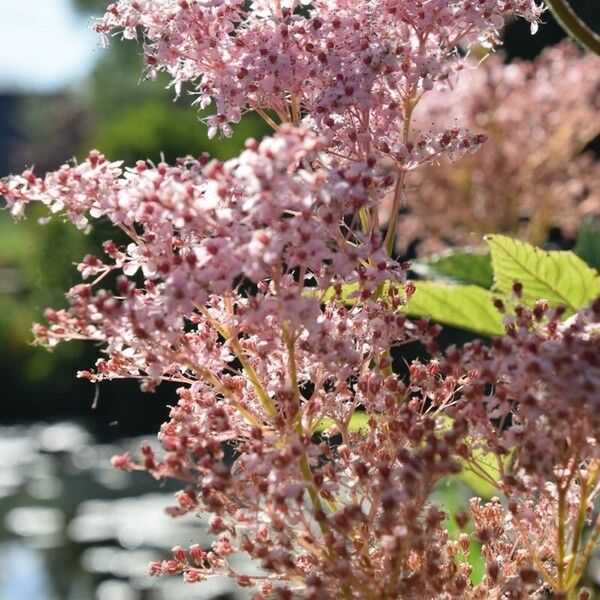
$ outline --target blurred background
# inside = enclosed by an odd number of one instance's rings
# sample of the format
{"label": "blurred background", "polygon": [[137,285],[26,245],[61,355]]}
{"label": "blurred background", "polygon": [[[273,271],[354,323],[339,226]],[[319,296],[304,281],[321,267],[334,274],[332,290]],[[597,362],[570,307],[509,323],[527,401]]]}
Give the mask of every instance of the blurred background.
{"label": "blurred background", "polygon": [[[187,587],[176,578],[150,581],[146,574],[148,561],[163,557],[174,543],[208,543],[198,519],[172,521],[162,513],[171,491],[144,476],[112,471],[109,456],[137,446],[144,435],[150,440],[168,413],[173,390],[164,387],[154,394],[142,394],[134,383],[105,383],[98,389],[75,378],[76,371],[90,366],[97,356],[95,349],[72,343],[50,352],[31,346],[30,328],[47,306],[63,306],[64,291],[78,279],[73,263],[87,253],[97,251],[106,233],[99,225],[86,236],[56,219],[41,227],[34,216],[15,224],[5,211],[0,211],[0,600],[160,600],[228,597],[236,594],[225,581]],[[133,43],[116,43],[103,50],[89,23],[107,4],[102,0],[0,0],[0,177],[34,165],[37,173],[56,168],[73,157],[83,158],[91,148],[97,148],[113,160],[122,159],[129,163],[141,158],[174,160],[178,156],[208,152],[219,159],[235,156],[248,136],[258,138],[268,132],[258,117],[246,116],[230,140],[208,140],[187,95],[176,101],[165,80],[142,82],[140,49]],[[513,22],[504,33],[507,58],[533,59],[544,47],[558,43],[565,36],[548,13],[538,33],[531,38],[528,24]],[[600,32],[600,8],[597,3],[583,0],[572,3],[591,26]],[[545,243],[568,248],[576,242],[555,223],[545,231]],[[413,258],[422,240],[415,238],[403,247],[406,258]],[[454,487],[447,492],[457,504],[466,490]],[[459,340],[462,332],[449,332]],[[587,149],[597,149],[597,139]]]}

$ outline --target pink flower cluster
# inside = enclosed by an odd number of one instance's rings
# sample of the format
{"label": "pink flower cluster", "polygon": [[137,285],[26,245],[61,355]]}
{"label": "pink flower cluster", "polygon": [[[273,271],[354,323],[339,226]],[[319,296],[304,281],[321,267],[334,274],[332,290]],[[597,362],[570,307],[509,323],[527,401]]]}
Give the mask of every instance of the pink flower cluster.
{"label": "pink flower cluster", "polygon": [[[546,323],[548,307],[542,300],[532,311],[518,306],[516,318],[511,321],[505,337],[494,341],[490,349],[477,342],[461,348],[461,360],[467,368],[477,370],[477,383],[464,391],[464,402],[459,404],[458,412],[474,424],[475,439],[483,441],[486,447],[503,454],[515,448],[512,476],[538,477],[538,486],[555,477],[563,477],[563,471],[600,458],[600,421],[600,300],[565,322],[560,322],[561,310],[552,311]],[[488,421],[481,421],[482,411],[487,415]]]}
{"label": "pink flower cluster", "polygon": [[[46,310],[47,324],[34,326],[38,342],[51,346],[64,340],[80,339],[98,342],[106,355],[81,376],[92,380],[136,378],[147,391],[164,381],[179,383],[178,402],[160,431],[161,455],[143,445],[139,462],[127,454],[113,459],[119,469],[145,469],[157,478],[173,478],[184,482],[170,513],[209,512],[215,541],[210,548],[175,546],[171,559],[151,564],[153,575],[182,573],[189,583],[226,574],[251,591],[252,598],[468,600],[541,597],[547,588],[559,595],[575,590],[600,531],[598,523],[584,545],[583,533],[600,480],[598,441],[600,306],[597,302],[565,324],[541,301],[535,308],[515,307],[505,338],[439,353],[435,339],[440,329],[424,320],[410,321],[399,311],[416,287],[405,279],[407,267],[391,258],[395,226],[384,237],[377,218],[382,197],[393,188],[396,216],[407,171],[440,154],[471,151],[484,140],[457,127],[414,136],[410,119],[417,100],[432,86],[447,83],[462,66],[456,46],[492,42],[505,14],[520,13],[535,21],[541,10],[529,1],[318,0],[304,7],[291,0],[243,2],[239,0],[122,1],[110,7],[98,29],[105,34],[117,28],[127,37],[142,36],[148,68],[168,70],[177,84],[193,80],[203,104],[216,99],[217,111],[208,126],[225,132],[249,107],[261,113],[278,134],[261,142],[249,140],[239,158],[223,163],[202,156],[154,166],[142,161],[128,169],[92,151],[86,161],[38,178],[31,170],[0,182],[0,191],[15,217],[21,217],[28,202],[42,202],[83,229],[96,219],[109,220],[119,235],[104,243],[104,257],[86,256],[78,267],[84,282],[70,289],[68,310]],[[472,534],[466,513],[455,515],[461,536],[452,540],[444,511],[431,500],[436,484],[467,466],[500,490],[509,504],[471,502]],[[404,377],[392,360],[399,347],[419,342],[433,358],[411,363]],[[472,583],[468,556],[475,537],[482,543],[488,573],[480,583]],[[231,556],[246,552],[263,570],[243,573]],[[113,280],[112,289],[100,289],[99,283]]]}
{"label": "pink flower cluster", "polygon": [[[457,448],[467,428],[457,420],[451,428],[440,428],[434,416],[464,382],[458,378],[439,379],[435,364],[411,370],[411,382],[404,382],[391,372],[390,348],[419,340],[434,352],[437,329],[424,321],[413,325],[397,311],[407,294],[400,289],[406,267],[387,258],[380,235],[365,235],[355,217],[387,181],[370,162],[332,171],[319,168],[321,140],[301,131],[283,128],[276,138],[250,143],[239,158],[226,163],[186,160],[175,166],[139,164],[126,171],[94,152],[86,162],[39,179],[30,174],[5,182],[3,192],[12,208],[31,200],[43,200],[55,211],[64,210],[77,224],[86,218],[106,217],[133,240],[126,248],[108,240],[104,246],[107,258],[86,257],[80,266],[84,279],[95,278],[70,290],[70,310],[46,311],[48,325],[34,328],[39,341],[50,345],[66,339],[86,339],[102,343],[108,356],[82,375],[94,381],[118,377],[139,378],[147,390],[162,381],[180,382],[179,402],[159,434],[165,453],[160,459],[146,446],[141,466],[159,478],[174,477],[191,485],[180,493],[172,514],[203,510],[215,515],[211,529],[220,536],[211,551],[175,549],[173,559],[153,568],[155,573],[183,572],[189,582],[228,572],[241,584],[255,587],[257,600],[275,586],[284,597],[301,580],[307,597],[334,589],[342,579],[356,597],[371,597],[373,570],[382,573],[381,590],[402,594],[424,589],[458,598],[469,586],[467,564],[456,570],[441,510],[426,503],[431,488],[441,477],[458,471]],[[235,570],[227,556],[240,550],[259,560],[268,574],[252,578]],[[359,408],[371,416],[367,435],[351,430],[350,421]],[[121,272],[114,291],[96,290],[96,285],[111,272]],[[355,301],[351,308],[338,302],[345,285],[352,285]],[[119,468],[137,468],[128,455],[114,459]],[[229,466],[223,444],[235,447],[236,460]],[[313,436],[325,426],[331,430],[321,443]],[[342,434],[342,446],[334,440],[334,432]]]}
{"label": "pink flower cluster", "polygon": [[[85,300],[88,320],[107,328],[113,314],[116,329],[128,323],[129,334],[120,343],[124,345],[173,328],[183,334],[183,319],[208,304],[215,312],[226,311],[225,301],[237,309],[227,319],[231,328],[260,327],[273,312],[279,324],[286,322],[292,333],[303,329],[311,341],[324,326],[319,320],[319,298],[329,287],[356,282],[361,298],[370,298],[385,281],[402,281],[405,269],[388,258],[377,235],[366,235],[357,226],[357,212],[369,208],[381,187],[389,184],[389,177],[380,174],[373,160],[330,171],[319,168],[317,155],[323,144],[319,139],[300,130],[282,129],[278,136],[259,143],[250,141],[240,157],[229,162],[183,159],[173,167],[161,164],[154,168],[143,162],[126,171],[95,152],[79,166],[65,166],[41,179],[28,172],[3,184],[2,191],[14,215],[19,215],[27,202],[40,199],[54,212],[63,211],[79,227],[85,226],[90,218],[106,217],[131,238],[131,243],[122,249],[109,239],[103,246],[110,264],[90,255],[79,266],[85,280],[93,276],[98,281],[116,269],[131,277],[139,270],[146,279],[146,293],[139,294],[123,279],[119,280],[119,298],[100,296],[93,309],[89,304],[92,285],[77,286],[71,298]],[[68,329],[62,313],[58,313],[50,320],[60,318],[59,330],[66,336],[75,334],[78,320]],[[314,293],[306,294],[304,286],[310,275]],[[247,284],[258,286],[253,293],[248,293]]]}
{"label": "pink flower cluster", "polygon": [[104,18],[95,28],[107,39],[114,30],[127,38],[141,38],[150,77],[158,70],[168,71],[178,91],[185,82],[193,84],[201,108],[216,102],[216,113],[206,119],[210,135],[231,133],[231,127],[248,110],[259,110],[276,129],[279,123],[288,122],[314,129],[327,138],[333,152],[358,161],[375,152],[388,156],[401,167],[411,166],[433,154],[475,147],[479,139],[466,131],[409,141],[407,122],[418,98],[425,91],[450,80],[464,65],[456,49],[494,41],[506,15],[521,14],[535,23],[543,10],[532,0],[426,0],[372,0],[357,2],[342,0],[318,0],[311,3],[295,0],[254,0],[249,6],[241,0],[170,0],[159,3],[148,0],[122,0],[110,6]]}
{"label": "pink flower cluster", "polygon": [[[600,57],[590,54],[584,54],[570,41],[545,50],[535,61],[513,61],[507,64],[502,53],[487,58],[478,69],[472,61],[452,90],[434,90],[423,97],[413,114],[416,128],[428,128],[432,122],[448,128],[458,123],[486,135],[488,139],[479,152],[461,157],[452,163],[430,164],[414,171],[407,178],[407,212],[400,223],[399,250],[403,250],[416,238],[421,238],[420,253],[430,254],[454,245],[479,245],[483,235],[492,232],[508,233],[537,244],[545,242],[551,227],[560,227],[566,238],[574,238],[584,217],[600,215],[600,193],[595,182],[600,179],[600,161],[581,150],[600,133]],[[382,206],[382,219],[390,209],[391,200]]]}
{"label": "pink flower cluster", "polygon": [[[596,517],[585,543],[582,534],[594,517],[594,502],[600,490],[600,462],[598,408],[600,400],[600,302],[599,298],[590,307],[561,323],[562,309],[550,311],[543,300],[531,310],[517,304],[514,317],[507,318],[506,335],[486,345],[477,340],[460,348],[452,347],[432,363],[412,363],[410,374],[413,383],[431,373],[432,365],[443,382],[459,382],[437,413],[435,400],[428,408],[446,419],[438,421],[438,428],[450,423],[466,427],[453,451],[471,470],[496,488],[505,501],[494,498],[486,505],[477,497],[471,500],[470,511],[474,527],[474,534],[461,533],[457,546],[467,551],[473,535],[482,545],[482,556],[486,564],[486,574],[480,583],[461,592],[460,598],[478,599],[501,598],[542,598],[547,592],[562,598],[565,590],[574,590],[600,537],[600,516]],[[461,529],[467,523],[467,514],[459,513],[455,516]],[[440,397],[421,388],[420,392],[430,399]]]}

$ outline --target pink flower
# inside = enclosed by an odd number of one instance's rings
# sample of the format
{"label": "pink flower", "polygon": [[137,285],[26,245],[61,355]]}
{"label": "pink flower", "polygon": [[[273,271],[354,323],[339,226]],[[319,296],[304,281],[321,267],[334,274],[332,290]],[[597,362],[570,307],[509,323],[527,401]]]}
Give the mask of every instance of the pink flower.
{"label": "pink flower", "polygon": [[[535,23],[543,10],[530,0],[487,0],[475,3],[462,0],[438,2],[385,0],[354,3],[337,0],[319,0],[300,12],[300,1],[253,2],[249,11],[240,0],[154,2],[123,0],[111,6],[96,28],[105,36],[113,30],[130,39],[141,34],[150,77],[160,70],[168,71],[178,92],[185,81],[194,85],[201,108],[216,103],[216,114],[206,119],[210,136],[220,133],[231,136],[231,123],[237,123],[246,110],[274,111],[276,122],[300,123],[325,135],[332,152],[360,161],[374,151],[391,157],[405,169],[408,123],[416,100],[423,91],[442,85],[463,65],[455,52],[457,44],[467,47],[495,42],[505,16],[518,13]],[[413,160],[425,160],[438,152],[432,147]],[[473,146],[473,136],[467,133],[465,139]]]}
{"label": "pink flower", "polygon": [[[178,383],[177,398],[158,434],[161,450],[142,444],[138,464],[127,453],[112,460],[117,469],[144,469],[158,479],[171,478],[183,482],[168,513],[174,517],[192,512],[208,516],[211,545],[175,546],[169,559],[150,564],[151,575],[181,574],[189,584],[226,574],[258,600],[276,595],[281,598],[482,600],[488,598],[537,598],[546,584],[557,594],[574,590],[600,530],[597,524],[584,546],[583,527],[598,488],[599,475],[600,300],[566,322],[542,300],[533,308],[515,306],[504,335],[487,346],[478,341],[440,353],[435,339],[441,328],[422,319],[414,323],[399,312],[416,287],[405,280],[408,266],[393,259],[392,248],[407,172],[443,157],[471,153],[486,137],[454,125],[427,132],[414,131],[413,111],[422,93],[447,86],[464,65],[455,48],[493,43],[504,16],[518,12],[535,22],[542,10],[528,0],[376,0],[255,1],[249,6],[241,0],[123,0],[110,6],[98,29],[105,36],[116,28],[126,38],[142,37],[149,75],[166,69],[176,86],[192,81],[203,105],[215,100],[217,111],[206,124],[225,135],[246,110],[258,110],[278,133],[260,142],[249,140],[238,158],[225,162],[187,157],[172,165],[139,163],[128,169],[93,152],[81,165],[66,165],[41,179],[29,172],[3,181],[0,190],[17,218],[29,202],[42,202],[83,228],[92,219],[106,219],[130,238],[126,245],[106,240],[103,259],[87,255],[78,267],[85,282],[68,291],[69,309],[45,311],[47,324],[34,326],[38,342],[50,346],[71,338],[96,342],[104,353],[93,369],[80,372],[88,380],[132,378],[150,392],[163,381]],[[487,569],[481,584],[472,584],[466,512],[457,515],[460,537],[451,539],[446,512],[433,501],[436,486],[468,465],[508,500],[471,501],[471,515]],[[410,363],[401,375],[394,363],[396,348],[418,342],[432,358]],[[384,236],[377,218],[382,199],[391,191],[393,198],[392,224]],[[241,572],[233,555],[243,553],[262,567],[253,574]]]}

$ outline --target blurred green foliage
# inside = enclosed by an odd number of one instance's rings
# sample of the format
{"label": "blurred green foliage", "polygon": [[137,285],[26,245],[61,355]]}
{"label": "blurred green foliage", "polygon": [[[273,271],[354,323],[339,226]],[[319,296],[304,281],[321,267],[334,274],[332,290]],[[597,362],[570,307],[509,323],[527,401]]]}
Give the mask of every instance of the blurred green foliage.
{"label": "blurred green foliage", "polygon": [[[25,99],[18,114],[18,126],[22,133],[22,147],[13,160],[15,172],[33,163],[40,174],[71,159],[83,160],[91,148],[97,148],[111,160],[123,160],[129,165],[140,159],[175,161],[178,156],[198,155],[204,152],[223,160],[236,156],[248,137],[262,138],[269,130],[257,115],[249,114],[237,126],[231,139],[209,139],[201,119],[208,111],[201,113],[191,105],[193,99],[187,90],[177,99],[166,78],[160,77],[155,81],[146,81],[142,76],[143,65],[139,46],[135,42],[122,43],[116,40],[107,50],[100,50],[97,64],[87,81],[78,89],[52,97],[31,97]],[[26,220],[15,224],[5,211],[0,212],[0,382],[4,402],[0,407],[0,422],[36,418],[49,414],[89,414],[91,388],[79,404],[73,399],[81,395],[81,383],[77,384],[75,371],[93,364],[98,349],[68,344],[49,355],[44,349],[31,346],[31,323],[43,320],[43,309],[48,306],[61,307],[65,305],[64,292],[80,278],[74,266],[87,253],[101,253],[101,241],[115,235],[106,223],[95,223],[87,236],[55,216],[48,225],[39,225],[37,219],[44,213],[31,210]],[[98,15],[108,2],[101,0],[76,0],[75,4],[83,15]],[[117,393],[103,392],[105,403],[118,402]],[[147,422],[146,429],[153,430],[156,424]]]}
{"label": "blurred green foliage", "polygon": [[473,534],[474,530],[473,524],[470,519],[465,529],[461,530],[457,525],[456,517],[459,512],[464,512],[474,491],[457,477],[449,477],[440,481],[434,491],[432,499],[446,512],[447,516],[444,525],[452,539],[457,539],[462,532],[472,535],[468,554],[461,557],[464,562],[468,562],[472,568],[471,581],[476,584],[480,583],[485,573],[485,564],[481,554],[481,544]]}
{"label": "blurred green foliage", "polygon": [[96,148],[113,160],[123,160],[130,165],[139,159],[161,160],[162,156],[170,162],[181,156],[209,152],[214,158],[227,159],[237,155],[248,137],[261,138],[269,131],[259,115],[247,114],[235,129],[233,137],[229,139],[222,138],[208,139],[205,126],[200,120],[211,111],[199,111],[192,106],[193,98],[184,90],[180,98],[176,98],[174,90],[168,86],[168,78],[160,76],[154,82],[142,78],[142,62],[138,45],[132,42],[115,43],[103,53],[80,98],[92,120],[90,132],[82,147],[78,148],[78,155],[84,156],[90,148]]}
{"label": "blurred green foliage", "polygon": [[11,220],[3,218],[0,222],[0,267],[2,271],[2,309],[0,313],[0,325],[2,332],[0,339],[0,352],[13,351],[22,344],[23,331],[29,331],[31,326],[32,312],[39,318],[44,307],[63,303],[65,284],[74,283],[78,274],[73,266],[74,259],[85,253],[89,246],[89,240],[78,231],[57,220],[41,226],[36,223],[35,215],[31,215],[30,221],[15,223]]}
{"label": "blurred green foliage", "polygon": [[581,225],[573,251],[589,265],[600,272],[600,223],[597,219],[587,218]]}
{"label": "blurred green foliage", "polygon": [[245,139],[249,137],[261,137],[265,131],[261,121],[254,115],[248,115],[236,129],[232,138],[227,140],[217,139],[210,140],[205,136],[197,117],[193,112],[179,105],[169,106],[157,99],[150,99],[137,106],[130,106],[119,112],[115,117],[108,119],[92,138],[89,145],[100,150],[111,160],[123,160],[128,164],[132,164],[139,159],[149,159],[156,162],[163,158],[168,162],[172,162],[178,157],[189,154],[196,156],[203,152],[208,152],[212,157],[224,160],[237,155]]}
{"label": "blurred green foliage", "polygon": [[80,11],[84,12],[97,13],[107,6],[109,2],[106,0],[74,0],[74,4]]}

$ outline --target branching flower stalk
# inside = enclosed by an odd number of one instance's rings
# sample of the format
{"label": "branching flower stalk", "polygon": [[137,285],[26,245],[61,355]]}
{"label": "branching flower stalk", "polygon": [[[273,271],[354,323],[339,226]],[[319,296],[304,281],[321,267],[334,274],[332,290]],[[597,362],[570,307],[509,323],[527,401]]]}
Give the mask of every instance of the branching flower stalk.
{"label": "branching flower stalk", "polygon": [[[125,243],[106,240],[103,258],[87,255],[78,267],[84,282],[68,291],[69,309],[45,311],[46,324],[34,326],[37,342],[50,347],[73,338],[100,342],[105,356],[79,375],[94,382],[133,377],[149,392],[164,381],[179,381],[178,402],[160,431],[161,456],[144,444],[138,461],[128,454],[114,458],[114,466],[183,482],[169,514],[208,513],[214,541],[210,548],[175,546],[172,558],[151,564],[152,575],[181,574],[190,584],[226,574],[251,592],[252,598],[386,600],[543,598],[547,588],[559,594],[576,590],[600,530],[597,526],[583,543],[598,485],[600,301],[564,322],[560,311],[541,302],[534,308],[516,305],[506,321],[506,334],[488,346],[478,342],[440,352],[435,339],[441,328],[423,319],[413,323],[399,311],[416,287],[405,279],[408,266],[392,258],[396,226],[381,231],[377,216],[384,198],[393,193],[396,220],[407,173],[478,150],[486,136],[458,127],[416,128],[413,110],[433,90],[450,89],[467,64],[455,47],[493,46],[504,17],[518,14],[536,23],[542,9],[530,0],[435,1],[257,0],[122,0],[110,6],[96,28],[108,40],[111,33],[142,40],[148,75],[168,71],[177,90],[191,85],[201,106],[216,105],[207,123],[211,135],[228,135],[246,110],[256,110],[276,132],[261,142],[250,140],[238,158],[225,162],[186,156],[172,165],[143,162],[127,168],[93,150],[86,160],[40,177],[30,171],[1,181],[0,191],[15,218],[23,217],[28,203],[41,202],[82,229],[95,219],[107,220],[130,239]],[[468,466],[496,487],[506,502],[471,500],[472,531],[466,514],[455,516],[461,532],[456,540],[449,535],[446,512],[432,500],[436,485]],[[421,344],[432,358],[410,363],[406,376],[395,371],[391,354],[414,342]],[[477,537],[488,569],[482,581],[474,581],[466,555]],[[254,560],[261,571],[242,572],[230,556],[241,551]],[[497,477],[479,460],[481,450],[498,462]],[[115,289],[100,289],[110,273],[116,276]],[[362,413],[364,426],[353,426]]]}
{"label": "branching flower stalk", "polygon": [[600,57],[600,36],[589,27],[575,12],[567,0],[548,0],[547,4],[553,15],[558,22],[568,34],[582,46]]}

